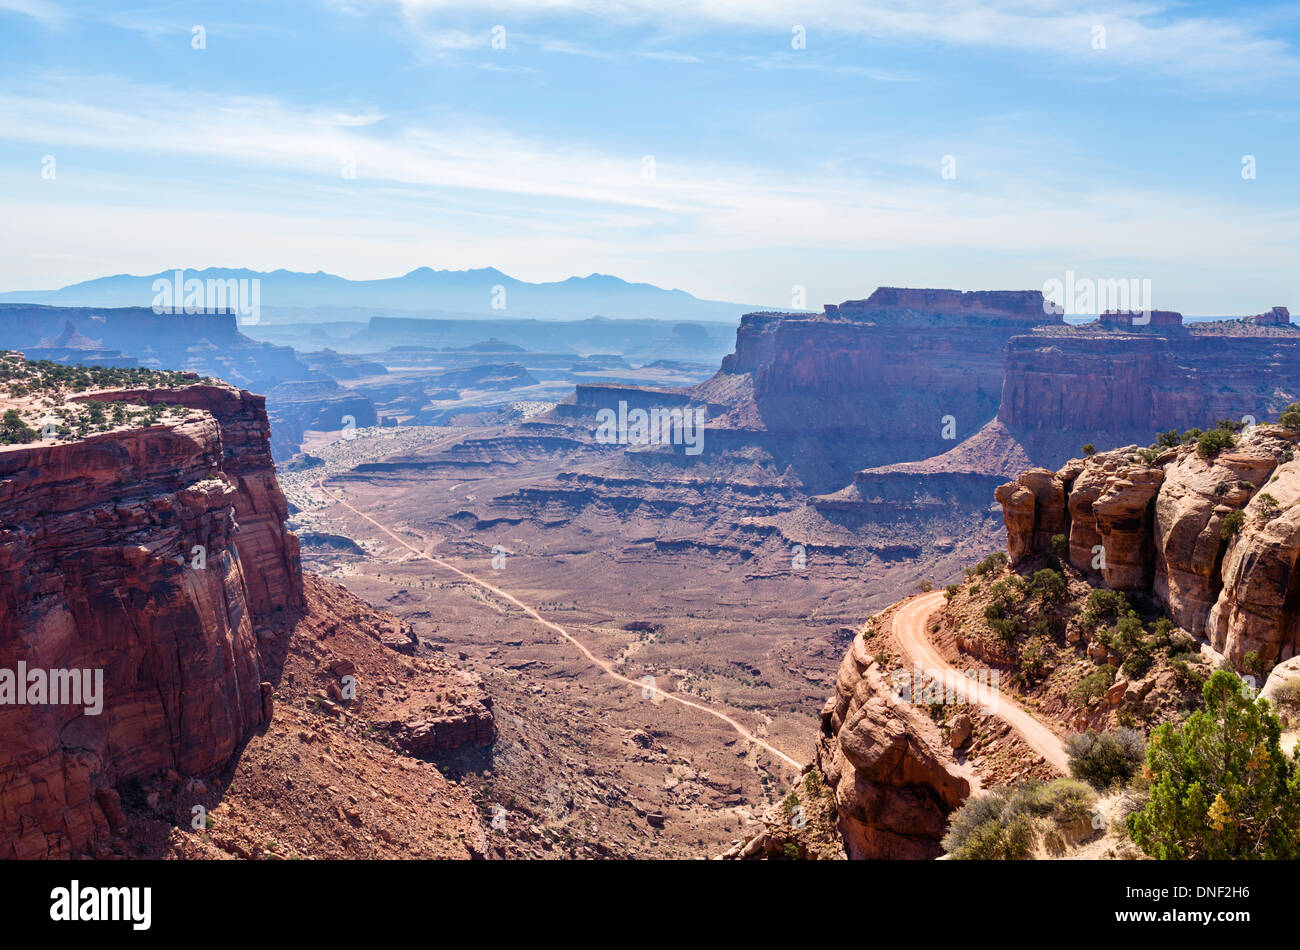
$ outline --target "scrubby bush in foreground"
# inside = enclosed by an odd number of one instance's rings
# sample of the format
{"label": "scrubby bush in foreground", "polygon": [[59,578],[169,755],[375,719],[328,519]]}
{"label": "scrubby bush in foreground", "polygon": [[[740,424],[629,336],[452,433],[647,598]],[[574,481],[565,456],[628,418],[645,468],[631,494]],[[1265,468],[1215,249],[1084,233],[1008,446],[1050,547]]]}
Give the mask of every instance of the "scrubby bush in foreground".
{"label": "scrubby bush in foreground", "polygon": [[942,843],[950,858],[957,860],[1018,860],[1030,857],[1041,836],[1048,833],[1059,839],[1060,829],[1089,821],[1097,796],[1085,783],[1072,779],[1059,779],[1047,784],[1030,778],[1009,787],[998,788],[971,798],[951,815],[949,830]]}
{"label": "scrubby bush in foreground", "polygon": [[1238,677],[1225,669],[1214,672],[1203,687],[1206,709],[1193,713],[1182,726],[1162,725],[1151,738],[1146,767],[1152,781],[1148,804],[1125,819],[1131,838],[1146,854],[1159,859],[1300,858],[1300,755],[1286,756],[1280,748],[1281,726],[1268,701],[1250,699]]}
{"label": "scrubby bush in foreground", "polygon": [[1095,788],[1103,790],[1125,783],[1140,770],[1146,755],[1145,741],[1141,733],[1130,729],[1120,729],[1113,732],[1098,732],[1093,730],[1070,736],[1065,741],[1071,775],[1088,783]]}

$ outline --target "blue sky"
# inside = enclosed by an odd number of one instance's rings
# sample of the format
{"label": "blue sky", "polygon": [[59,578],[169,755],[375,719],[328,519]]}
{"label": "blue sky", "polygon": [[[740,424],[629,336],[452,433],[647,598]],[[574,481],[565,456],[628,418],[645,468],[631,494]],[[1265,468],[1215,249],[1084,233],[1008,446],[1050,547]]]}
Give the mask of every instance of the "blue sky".
{"label": "blue sky", "polygon": [[[117,4],[53,0],[0,0],[0,290],[47,288],[101,275],[214,265],[331,272],[354,278],[393,276],[417,267],[493,267],[535,282],[601,272],[736,302],[790,306],[794,286],[804,287],[809,306],[865,295],[878,284],[1031,289],[1070,270],[1085,278],[1151,278],[1155,306],[1197,314],[1253,312],[1278,303],[1300,308],[1300,48],[1300,5],[1113,2],[1087,9],[1054,0],[964,0],[954,3],[733,0],[515,0],[499,4],[406,0]],[[1242,178],[1245,155],[1254,156],[1256,178]],[[945,155],[955,160],[956,178],[941,175]],[[194,27],[203,26],[206,49],[194,49]]]}

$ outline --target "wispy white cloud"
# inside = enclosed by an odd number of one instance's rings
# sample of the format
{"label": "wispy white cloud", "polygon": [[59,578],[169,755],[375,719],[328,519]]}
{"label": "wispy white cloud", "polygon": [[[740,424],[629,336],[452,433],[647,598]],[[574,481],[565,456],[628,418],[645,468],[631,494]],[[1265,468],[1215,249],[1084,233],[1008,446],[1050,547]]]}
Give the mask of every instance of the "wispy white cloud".
{"label": "wispy white cloud", "polygon": [[0,13],[14,13],[31,17],[49,24],[59,23],[64,17],[64,12],[59,6],[47,0],[0,0]]}
{"label": "wispy white cloud", "polygon": [[[1090,11],[1080,11],[1074,0],[808,0],[795,5],[783,0],[494,0],[475,9],[475,14],[519,21],[573,17],[609,24],[681,30],[719,28],[772,31],[788,37],[794,25],[806,27],[810,48],[819,42],[819,35],[856,35],[944,42],[957,45],[1041,52],[1064,60],[1157,70],[1213,86],[1300,77],[1300,60],[1287,42],[1266,34],[1251,18],[1234,16],[1188,16],[1178,4],[1145,0],[1112,0]],[[442,18],[465,10],[462,0],[352,0],[352,5],[397,6],[413,29],[443,29]],[[1094,29],[1104,28],[1104,49],[1096,49]]]}
{"label": "wispy white cloud", "polygon": [[[781,172],[758,165],[674,160],[670,148],[654,160],[654,177],[644,177],[643,156],[525,137],[480,120],[444,115],[436,126],[413,125],[368,109],[298,108],[272,98],[197,96],[168,88],[121,84],[102,78],[77,86],[96,89],[96,101],[79,101],[50,78],[43,82],[44,94],[0,96],[0,139],[31,143],[44,152],[89,148],[155,159],[165,155],[219,160],[233,180],[263,185],[270,180],[296,181],[303,190],[374,188],[376,222],[393,206],[430,202],[468,231],[477,220],[491,236],[510,230],[543,239],[556,236],[592,246],[615,239],[626,248],[690,249],[833,248],[860,250],[959,248],[1016,252],[1056,247],[1066,256],[1091,247],[1138,260],[1249,256],[1255,264],[1272,259],[1281,267],[1294,257],[1300,224],[1296,209],[1278,209],[1265,219],[1195,194],[1069,181],[1068,176],[1035,174],[1034,153],[1043,151],[1041,139],[1014,139],[962,153],[961,176],[953,182],[939,179],[940,143],[914,145],[900,156],[898,141],[882,137],[878,155],[862,157],[878,174],[838,166],[833,160]],[[355,185],[340,176],[345,161],[356,166]],[[148,178],[136,184],[148,204]]]}

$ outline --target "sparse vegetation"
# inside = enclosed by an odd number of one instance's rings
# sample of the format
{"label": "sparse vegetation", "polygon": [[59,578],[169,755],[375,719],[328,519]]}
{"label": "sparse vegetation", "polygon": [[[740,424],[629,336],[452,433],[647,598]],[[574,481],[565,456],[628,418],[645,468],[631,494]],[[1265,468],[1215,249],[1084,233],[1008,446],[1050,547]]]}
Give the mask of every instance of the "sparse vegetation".
{"label": "sparse vegetation", "polygon": [[1197,438],[1197,454],[1202,458],[1207,460],[1212,458],[1224,449],[1233,447],[1236,443],[1236,438],[1231,428],[1226,427],[1222,421],[1216,428],[1200,433]]}
{"label": "sparse vegetation", "polygon": [[1276,517],[1280,511],[1280,506],[1276,498],[1268,492],[1262,492],[1255,498],[1257,520],[1261,523],[1266,523]]}
{"label": "sparse vegetation", "polygon": [[1114,683],[1115,669],[1107,665],[1098,668],[1085,676],[1075,687],[1071,694],[1072,698],[1082,705],[1086,705],[1104,695],[1107,689]]}
{"label": "sparse vegetation", "polygon": [[1245,516],[1243,512],[1239,510],[1235,510],[1224,516],[1221,522],[1220,529],[1221,539],[1226,541],[1231,539],[1241,528],[1244,524],[1245,520]]}
{"label": "sparse vegetation", "polygon": [[957,860],[1019,860],[1029,858],[1044,832],[1058,836],[1061,829],[1087,822],[1098,797],[1089,786],[1075,779],[1059,779],[1050,783],[1027,779],[1012,786],[997,788],[969,799],[950,816],[949,830],[942,843],[950,858]]}
{"label": "sparse vegetation", "polygon": [[30,443],[37,438],[38,433],[25,423],[19,412],[15,409],[10,409],[4,412],[3,418],[0,422],[0,444]]}
{"label": "sparse vegetation", "polygon": [[1049,603],[1060,603],[1067,597],[1068,588],[1064,574],[1060,571],[1049,568],[1037,570],[1033,575],[1031,581],[1031,587],[1042,600]]}

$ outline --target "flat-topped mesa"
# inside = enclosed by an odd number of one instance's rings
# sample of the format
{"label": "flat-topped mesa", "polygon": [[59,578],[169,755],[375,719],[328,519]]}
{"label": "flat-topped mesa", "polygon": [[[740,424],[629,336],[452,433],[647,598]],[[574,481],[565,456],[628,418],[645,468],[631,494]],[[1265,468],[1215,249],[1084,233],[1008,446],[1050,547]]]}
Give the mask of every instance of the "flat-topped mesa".
{"label": "flat-topped mesa", "polygon": [[1024,326],[1057,325],[1063,322],[1062,317],[1045,307],[1041,291],[984,291],[964,292],[956,290],[880,287],[866,300],[848,300],[838,305],[828,304],[824,307],[826,316],[854,320],[894,319],[973,318],[975,323],[993,323],[1010,322]]}
{"label": "flat-topped mesa", "polygon": [[1263,326],[1278,326],[1291,325],[1289,310],[1286,306],[1275,306],[1268,311],[1246,318],[1252,323]]}
{"label": "flat-topped mesa", "polygon": [[1099,315],[1099,326],[1110,329],[1137,330],[1185,330],[1182,313],[1174,311],[1153,310],[1151,311],[1107,311]]}

